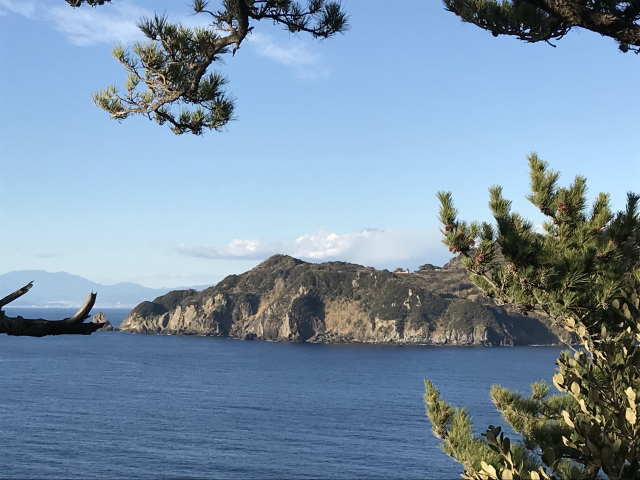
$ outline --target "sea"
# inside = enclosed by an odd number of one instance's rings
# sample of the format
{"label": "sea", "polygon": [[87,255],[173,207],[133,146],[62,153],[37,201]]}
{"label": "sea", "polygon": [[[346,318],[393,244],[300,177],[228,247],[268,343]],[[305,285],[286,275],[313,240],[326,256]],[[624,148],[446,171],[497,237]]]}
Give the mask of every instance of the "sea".
{"label": "sea", "polygon": [[[497,383],[527,393],[531,382],[550,378],[560,349],[548,347],[496,348],[294,344],[188,336],[135,335],[118,332],[98,332],[90,336],[71,335],[39,338],[0,336],[0,479],[453,479],[459,478],[462,468],[442,453],[423,411],[424,379],[432,379],[449,402],[468,409],[478,432],[483,432],[489,424],[504,425],[488,397],[490,385]],[[7,309],[7,314],[56,319],[70,315],[70,309]],[[127,310],[102,310],[115,326],[125,317]]]}

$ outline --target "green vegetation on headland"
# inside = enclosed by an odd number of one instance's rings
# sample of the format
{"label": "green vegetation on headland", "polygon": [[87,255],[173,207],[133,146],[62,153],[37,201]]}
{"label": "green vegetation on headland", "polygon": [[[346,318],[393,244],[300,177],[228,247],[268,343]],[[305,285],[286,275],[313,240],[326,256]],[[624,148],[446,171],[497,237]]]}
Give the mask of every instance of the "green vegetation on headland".
{"label": "green vegetation on headland", "polygon": [[459,262],[454,261],[442,268],[426,267],[415,273],[391,272],[343,262],[309,263],[284,255],[275,255],[248,272],[229,276],[215,286],[200,292],[193,290],[176,291],[137,306],[122,323],[121,329],[128,332],[227,336],[238,338],[325,343],[344,343],[349,342],[454,345],[516,345],[557,343],[557,337],[544,319],[534,316],[524,316],[497,306],[485,297],[471,284]]}

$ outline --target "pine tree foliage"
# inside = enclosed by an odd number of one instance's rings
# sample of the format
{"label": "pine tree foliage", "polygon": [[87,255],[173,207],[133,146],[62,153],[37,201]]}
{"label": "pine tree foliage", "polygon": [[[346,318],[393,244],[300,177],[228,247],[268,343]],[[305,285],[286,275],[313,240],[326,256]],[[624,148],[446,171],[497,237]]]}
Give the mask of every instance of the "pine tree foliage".
{"label": "pine tree foliage", "polygon": [[[112,53],[127,71],[127,79],[123,90],[110,86],[94,95],[94,102],[114,119],[122,120],[132,115],[143,115],[161,125],[167,124],[174,133],[181,134],[187,132],[198,135],[208,130],[219,130],[233,119],[234,102],[225,91],[226,79],[219,73],[210,71],[213,65],[230,53],[234,56],[253,29],[252,23],[263,20],[270,21],[293,33],[304,32],[322,40],[347,29],[347,17],[338,1],[308,0],[304,3],[290,0],[218,0],[216,9],[206,0],[193,0],[192,7],[195,14],[205,16],[209,22],[206,27],[191,27],[170,23],[165,16],[142,19],[138,25],[148,41],[134,45],[130,50],[117,46]],[[95,6],[105,4],[110,0],[65,0],[77,8],[83,4]]]}
{"label": "pine tree foliage", "polygon": [[586,29],[616,40],[623,52],[630,50],[640,53],[640,3],[636,0],[627,1],[615,0],[444,0],[445,8],[459,16],[462,20],[476,25],[491,32],[494,36],[509,35],[528,42],[548,41],[561,38],[573,28],[578,27]]}
{"label": "pine tree foliage", "polygon": [[440,215],[446,244],[453,253],[461,254],[472,281],[498,303],[517,306],[524,312],[543,312],[575,337],[577,345],[570,346],[573,352],[563,352],[557,360],[553,384],[560,393],[552,394],[549,384],[535,383],[528,397],[495,385],[491,390],[491,399],[500,413],[522,440],[512,443],[498,427],[491,426],[482,437],[474,436],[467,414],[442,400],[438,391],[430,382],[426,383],[425,404],[436,436],[442,439],[444,451],[463,465],[465,479],[529,479],[580,480],[606,478],[611,480],[640,479],[640,423],[638,419],[638,397],[640,393],[640,227],[639,196],[629,192],[625,210],[615,213],[610,210],[608,195],[600,193],[588,209],[585,178],[577,177],[569,187],[558,187],[559,176],[534,154],[529,157],[531,192],[528,198],[547,218],[543,234],[535,230],[532,224],[511,210],[511,203],[503,197],[501,187],[490,188],[490,206],[496,223],[467,223],[459,220],[450,192],[439,192]]}

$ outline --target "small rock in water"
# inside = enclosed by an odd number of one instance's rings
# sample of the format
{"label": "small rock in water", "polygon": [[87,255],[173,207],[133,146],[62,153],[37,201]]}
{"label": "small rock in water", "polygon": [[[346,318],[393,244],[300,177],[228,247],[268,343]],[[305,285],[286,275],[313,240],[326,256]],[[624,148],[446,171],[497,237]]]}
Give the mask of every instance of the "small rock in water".
{"label": "small rock in water", "polygon": [[97,312],[92,318],[92,323],[103,324],[105,325],[103,327],[98,330],[100,331],[112,331],[116,330],[106,317],[104,313],[100,312]]}

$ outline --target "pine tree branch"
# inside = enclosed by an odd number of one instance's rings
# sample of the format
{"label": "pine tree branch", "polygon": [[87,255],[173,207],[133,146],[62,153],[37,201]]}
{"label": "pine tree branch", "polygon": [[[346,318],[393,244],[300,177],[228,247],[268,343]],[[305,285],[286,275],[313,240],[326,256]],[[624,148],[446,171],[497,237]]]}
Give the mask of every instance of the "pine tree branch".
{"label": "pine tree branch", "polygon": [[205,28],[191,28],[169,23],[163,15],[141,20],[139,27],[151,43],[134,45],[132,53],[116,47],[113,54],[129,73],[126,94],[120,94],[114,86],[94,94],[94,102],[114,119],[123,120],[132,115],[143,115],[161,124],[168,123],[175,134],[188,132],[198,135],[207,130],[219,130],[233,119],[234,101],[222,90],[227,81],[217,73],[206,72],[227,53],[235,55],[253,28],[250,23],[268,19],[292,32],[304,32],[320,38],[326,38],[347,29],[347,18],[339,3],[325,0],[308,0],[306,7],[295,1],[283,1],[221,0],[221,10],[209,9],[207,0],[194,0],[192,7],[195,13],[210,16],[212,24]]}
{"label": "pine tree branch", "polygon": [[508,1],[488,0],[444,0],[445,7],[465,21],[476,25],[491,32],[494,36],[501,35],[510,35],[531,43],[543,41],[548,43],[553,39],[561,39],[574,27],[583,28],[613,39],[617,41],[622,51],[634,50],[637,54],[640,50],[640,6],[638,1],[598,0],[587,2],[583,0],[512,0]]}
{"label": "pine tree branch", "polygon": [[[470,471],[457,450],[444,450],[464,464],[466,479],[532,478],[593,479],[606,477],[612,480],[636,479],[640,462],[640,278],[640,195],[628,194],[626,209],[612,215],[606,194],[599,194],[590,211],[586,207],[586,180],[579,175],[569,187],[557,187],[558,175],[533,154],[529,159],[531,178],[531,202],[552,220],[545,225],[545,233],[533,232],[532,224],[510,210],[511,205],[496,186],[490,190],[490,203],[497,229],[483,225],[480,230],[458,220],[451,193],[438,193],[444,241],[452,251],[463,255],[463,264],[470,273],[470,280],[496,300],[527,311],[540,310],[569,332],[581,345],[571,355],[564,351],[558,359],[553,383],[563,394],[541,399],[547,394],[539,388],[528,400],[499,386],[492,390],[493,400],[505,418],[523,437],[522,447],[514,448],[496,429],[487,431],[487,443],[502,456],[500,462],[481,464],[482,470]],[[521,469],[514,456],[518,454],[532,455],[532,462],[547,466]],[[446,433],[446,421],[430,414],[437,431]],[[444,402],[431,394],[426,400]],[[499,261],[494,260],[494,252],[499,252]]]}

